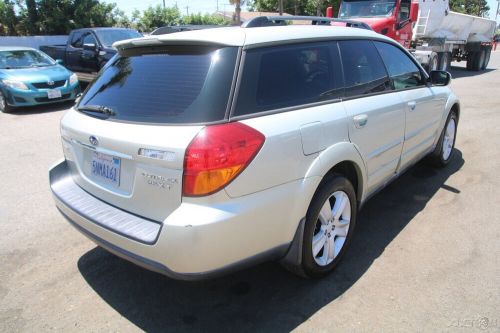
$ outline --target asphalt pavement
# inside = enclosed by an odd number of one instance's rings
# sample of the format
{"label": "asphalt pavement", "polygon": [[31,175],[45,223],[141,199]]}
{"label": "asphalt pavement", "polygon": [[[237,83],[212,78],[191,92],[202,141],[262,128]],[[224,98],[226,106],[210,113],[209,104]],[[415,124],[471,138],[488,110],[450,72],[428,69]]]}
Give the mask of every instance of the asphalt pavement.
{"label": "asphalt pavement", "polygon": [[51,164],[62,157],[58,122],[70,104],[24,109],[12,114],[0,114],[0,332],[81,331],[173,331],[284,332],[294,330],[301,332],[427,331],[500,332],[500,51],[492,54],[489,70],[481,73],[465,71],[463,63],[455,64],[451,71],[454,78],[452,85],[462,104],[455,158],[447,168],[438,170],[420,162],[368,202],[359,216],[356,233],[350,249],[335,272],[322,280],[307,280],[292,275],[273,262],[265,264],[218,279],[195,283],[179,282],[145,270],[118,258],[97,247],[69,225],[56,209],[49,190],[47,172]]}

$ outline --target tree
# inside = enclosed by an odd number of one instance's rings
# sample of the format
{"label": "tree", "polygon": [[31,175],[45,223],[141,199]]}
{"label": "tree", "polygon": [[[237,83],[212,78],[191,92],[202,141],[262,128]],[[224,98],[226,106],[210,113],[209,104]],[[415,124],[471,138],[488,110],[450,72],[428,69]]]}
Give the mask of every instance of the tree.
{"label": "tree", "polygon": [[162,6],[158,5],[154,7],[150,6],[143,12],[139,19],[140,25],[141,30],[146,31],[150,31],[162,26],[171,25],[178,25],[181,21],[181,15],[179,10],[177,6],[163,8]]}
{"label": "tree", "polygon": [[14,2],[9,0],[0,0],[0,29],[4,35],[18,35],[17,30],[17,26],[19,22],[18,18],[16,15],[14,7]]}
{"label": "tree", "polygon": [[187,16],[182,17],[182,23],[184,24],[201,25],[227,25],[231,23],[228,20],[223,17],[219,15],[209,15],[207,14],[203,15],[199,13],[197,14],[191,14]]}
{"label": "tree", "polygon": [[490,8],[486,0],[450,0],[449,5],[450,3],[450,10],[461,13],[483,17],[488,16]]}
{"label": "tree", "polygon": [[245,4],[246,0],[229,0],[230,4],[234,5],[235,7],[235,12],[234,23],[238,25],[242,24],[241,23],[241,6]]}
{"label": "tree", "polygon": [[[337,11],[340,5],[340,0],[283,0],[283,11],[287,13],[296,15],[319,16],[324,16],[326,12],[326,7],[333,6],[337,13]],[[249,6],[250,10],[263,11],[278,12],[279,8],[279,0],[254,0]]]}

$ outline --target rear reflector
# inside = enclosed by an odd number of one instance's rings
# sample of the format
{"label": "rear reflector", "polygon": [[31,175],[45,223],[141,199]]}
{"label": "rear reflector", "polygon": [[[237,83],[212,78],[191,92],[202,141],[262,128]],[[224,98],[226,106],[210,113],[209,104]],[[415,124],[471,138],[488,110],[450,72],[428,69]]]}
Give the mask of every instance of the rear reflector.
{"label": "rear reflector", "polygon": [[199,196],[208,195],[218,191],[227,185],[239,174],[244,170],[256,155],[261,148],[265,140],[264,135],[256,130],[241,123],[236,122],[210,126],[205,127],[193,140],[187,148],[184,161],[183,196]]}

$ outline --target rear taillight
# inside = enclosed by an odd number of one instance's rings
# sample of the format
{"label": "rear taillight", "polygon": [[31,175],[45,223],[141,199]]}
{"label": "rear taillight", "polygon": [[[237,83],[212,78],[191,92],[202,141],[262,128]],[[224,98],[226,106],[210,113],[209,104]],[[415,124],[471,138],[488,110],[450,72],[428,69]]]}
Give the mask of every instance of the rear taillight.
{"label": "rear taillight", "polygon": [[265,140],[264,135],[252,128],[241,123],[235,122],[225,124],[208,126],[203,129],[193,140],[187,148],[184,161],[183,190],[183,196],[201,196],[213,193],[223,188],[245,169],[261,148]]}

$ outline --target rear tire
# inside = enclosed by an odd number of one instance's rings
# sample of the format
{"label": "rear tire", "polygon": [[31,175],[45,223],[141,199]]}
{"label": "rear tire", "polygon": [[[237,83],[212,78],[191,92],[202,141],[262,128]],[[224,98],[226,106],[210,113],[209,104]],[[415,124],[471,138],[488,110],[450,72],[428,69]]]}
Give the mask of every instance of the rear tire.
{"label": "rear tire", "polygon": [[481,68],[481,70],[486,70],[487,67],[489,63],[491,55],[491,48],[490,50],[489,48],[485,50],[485,57],[484,62]]}
{"label": "rear tire", "polygon": [[348,247],[352,237],[356,223],[357,203],[354,188],[348,179],[340,175],[336,175],[324,183],[317,191],[311,203],[306,216],[303,239],[302,258],[302,270],[307,277],[321,277],[331,272],[338,264]]}
{"label": "rear tire", "polygon": [[467,61],[467,70],[474,71],[480,71],[485,62],[486,53],[484,49],[483,49],[479,51],[470,52]]}
{"label": "rear tire", "polygon": [[8,113],[12,111],[12,107],[8,105],[6,98],[0,90],[0,113]]}
{"label": "rear tire", "polygon": [[439,60],[439,56],[437,53],[433,52],[432,52],[429,59],[428,69],[428,73],[432,72],[430,71],[438,70],[440,66]]}
{"label": "rear tire", "polygon": [[440,54],[440,69],[444,71],[449,71],[451,64],[451,60],[452,56],[451,52],[443,52],[441,53]]}
{"label": "rear tire", "polygon": [[467,59],[466,68],[468,71],[472,71],[476,70],[474,68],[475,64],[477,61],[476,59],[478,58],[479,52],[474,51],[470,51],[467,56]]}
{"label": "rear tire", "polygon": [[435,166],[440,167],[444,167],[449,164],[454,155],[454,150],[456,138],[458,119],[456,112],[451,111],[446,122],[436,147],[433,152],[430,156],[430,160]]}

